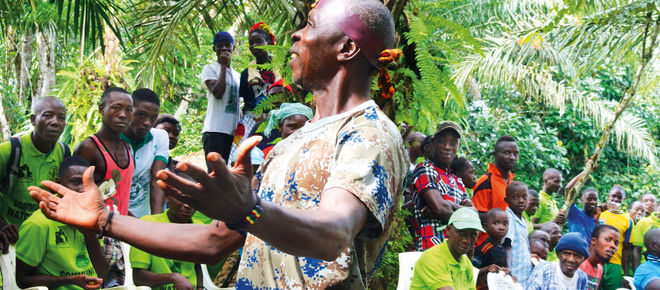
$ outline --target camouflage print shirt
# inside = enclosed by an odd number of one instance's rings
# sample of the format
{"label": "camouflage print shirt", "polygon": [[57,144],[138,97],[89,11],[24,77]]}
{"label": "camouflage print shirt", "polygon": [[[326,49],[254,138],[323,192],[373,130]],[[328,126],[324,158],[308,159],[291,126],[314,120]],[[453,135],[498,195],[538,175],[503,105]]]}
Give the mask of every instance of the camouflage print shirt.
{"label": "camouflage print shirt", "polygon": [[289,208],[313,210],[318,208],[323,191],[333,188],[342,188],[352,193],[365,204],[370,213],[364,228],[335,261],[327,261],[290,255],[280,251],[253,235],[248,235],[243,251],[236,285],[236,289],[316,289],[334,286],[343,289],[366,289],[369,279],[377,269],[383,254],[395,213],[401,198],[404,179],[408,169],[408,162],[402,139],[396,127],[377,107],[373,101],[368,101],[347,112],[322,119],[314,123],[309,123],[274,147],[256,174],[253,183],[257,185],[255,189],[262,199]]}

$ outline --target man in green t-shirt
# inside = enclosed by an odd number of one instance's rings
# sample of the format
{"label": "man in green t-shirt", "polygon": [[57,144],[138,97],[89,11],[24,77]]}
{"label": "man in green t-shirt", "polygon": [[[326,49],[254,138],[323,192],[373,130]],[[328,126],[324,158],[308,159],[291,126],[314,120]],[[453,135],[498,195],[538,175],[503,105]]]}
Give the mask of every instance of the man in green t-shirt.
{"label": "man in green t-shirt", "polygon": [[543,180],[543,187],[539,194],[539,205],[535,214],[531,217],[534,224],[539,225],[551,221],[561,225],[566,222],[566,217],[565,213],[561,213],[558,208],[558,206],[553,196],[554,193],[559,191],[562,185],[562,173],[555,169],[551,168],[545,170],[542,176]]}
{"label": "man in green t-shirt", "polygon": [[655,228],[660,228],[660,206],[657,206],[655,211],[649,216],[641,220],[634,226],[633,231],[632,246],[633,244],[632,261],[633,271],[643,262],[642,258],[642,254],[646,251],[644,244],[644,238],[647,232]]}
{"label": "man in green t-shirt", "polygon": [[[154,289],[166,290],[173,289],[195,289],[196,285],[203,288],[197,281],[201,281],[201,268],[197,265],[193,263],[180,261],[159,257],[145,252],[132,246],[129,254],[130,260],[133,270],[135,284],[141,286],[148,286]],[[169,209],[162,213],[153,215],[148,215],[140,218],[147,221],[163,223],[203,223],[200,221],[193,219],[194,210],[190,206],[170,197],[166,197],[169,204]]]}
{"label": "man in green t-shirt", "polygon": [[[19,238],[16,244],[16,253],[17,263],[16,276],[18,285],[22,288],[38,286],[45,286],[51,289],[95,289],[100,287],[109,267],[103,255],[99,241],[93,233],[83,233],[70,226],[46,218],[42,212],[38,210],[22,223],[19,232]],[[58,182],[73,190],[83,192],[82,176],[89,163],[77,155],[63,160],[59,172]]]}
{"label": "man in green t-shirt", "polygon": [[[448,239],[441,244],[426,250],[415,264],[414,275],[411,284],[411,289],[476,289],[476,284],[473,275],[473,267],[471,261],[466,255],[473,248],[477,238],[477,231],[485,232],[481,224],[478,213],[472,208],[463,207],[455,211],[450,217],[447,228]],[[501,270],[498,266],[494,265],[496,267],[490,267],[484,268],[484,272]]]}
{"label": "man in green t-shirt", "polygon": [[[0,229],[8,230],[6,225],[13,225],[18,228],[38,207],[37,203],[31,198],[27,189],[30,186],[41,186],[40,182],[44,180],[54,180],[57,176],[60,163],[65,156],[65,150],[57,142],[66,124],[66,109],[64,105],[59,99],[52,97],[37,99],[33,106],[33,112],[30,119],[34,129],[31,133],[19,137],[21,144],[21,151],[18,166],[18,171],[14,175],[14,179],[9,189],[5,187],[0,195]],[[5,182],[8,177],[8,170],[11,166],[10,159],[12,149],[10,141],[0,143],[0,182]]]}

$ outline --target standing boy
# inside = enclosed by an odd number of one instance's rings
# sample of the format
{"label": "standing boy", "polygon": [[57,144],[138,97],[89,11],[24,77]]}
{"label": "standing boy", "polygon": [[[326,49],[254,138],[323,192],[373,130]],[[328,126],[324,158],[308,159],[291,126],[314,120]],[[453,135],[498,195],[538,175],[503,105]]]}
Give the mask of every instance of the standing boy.
{"label": "standing boy", "polygon": [[544,171],[543,176],[543,187],[539,194],[539,207],[535,214],[532,218],[532,222],[536,224],[543,224],[550,221],[553,221],[558,224],[563,224],[566,220],[565,214],[560,214],[555,200],[553,196],[554,193],[559,191],[562,185],[562,174],[557,169],[551,168]]}
{"label": "standing boy", "polygon": [[598,198],[598,193],[595,188],[588,188],[583,191],[580,199],[583,209],[579,209],[575,204],[572,204],[569,210],[567,218],[568,232],[579,232],[589,241],[591,240],[591,236],[594,229],[598,223],[596,219],[599,199]]}
{"label": "standing boy", "polygon": [[642,261],[642,253],[647,250],[644,246],[644,238],[647,233],[651,230],[656,228],[660,228],[660,207],[657,207],[657,210],[647,217],[638,222],[635,226],[632,234],[633,238],[631,239],[633,246],[632,258],[633,272],[637,267]]}
{"label": "standing boy", "polygon": [[[51,289],[66,289],[99,288],[109,268],[95,234],[88,232],[81,232],[71,226],[47,219],[41,211],[37,210],[23,223],[20,229],[20,237],[16,245],[16,260],[17,264],[16,275],[18,285],[22,288],[45,286]],[[89,163],[79,156],[72,156],[63,160],[60,166],[57,182],[77,192],[83,192],[82,176]]]}
{"label": "standing boy", "polygon": [[609,225],[600,225],[595,228],[591,237],[589,251],[589,257],[580,265],[580,269],[588,275],[588,283],[587,288],[590,290],[594,290],[598,289],[603,272],[602,264],[608,262],[617,250],[619,242],[619,233],[617,229]]}
{"label": "standing boy", "polygon": [[522,214],[527,206],[527,201],[528,191],[527,187],[524,183],[516,181],[511,183],[507,186],[505,199],[508,206],[506,210],[509,226],[508,231],[505,238],[511,240],[511,247],[507,249],[507,254],[510,258],[510,262],[512,274],[524,286],[532,270],[531,257],[529,246],[527,225],[523,218]]}
{"label": "standing boy", "polygon": [[537,211],[539,207],[539,196],[537,191],[529,188],[528,193],[528,204],[526,209],[523,213],[523,216],[528,226],[528,230],[530,234],[534,229],[539,228],[539,224],[535,227],[533,222],[532,221],[532,217]]}
{"label": "standing boy", "polygon": [[[207,97],[208,103],[206,115],[202,131],[202,139],[205,156],[212,152],[218,152],[227,163],[228,161],[234,135],[239,119],[239,97],[238,93],[240,81],[240,75],[230,67],[231,63],[231,58],[234,48],[234,39],[228,32],[220,31],[215,36],[213,42],[213,49],[216,54],[217,61],[212,64],[205,65],[200,76],[202,82],[207,91]],[[207,161],[207,167],[210,173],[210,167]]]}
{"label": "standing boy", "polygon": [[168,161],[169,138],[167,132],[153,127],[160,110],[160,99],[151,89],[142,88],[133,92],[132,97],[134,109],[129,128],[122,136],[123,140],[130,144],[132,156],[134,156],[135,168],[132,178],[131,187],[129,209],[132,215],[139,217],[162,212],[164,207],[164,196],[162,191],[156,184],[155,174],[160,170],[165,169]]}
{"label": "standing boy", "polygon": [[632,246],[631,242],[634,238],[633,234],[634,223],[627,214],[620,209],[622,200],[625,198],[625,191],[620,185],[614,185],[611,189],[608,195],[607,209],[600,214],[599,223],[610,225],[618,229],[620,235],[619,246],[615,254],[608,263],[604,264],[604,275],[601,284],[601,289],[611,289],[621,287],[623,276],[627,274],[630,263],[631,250]]}

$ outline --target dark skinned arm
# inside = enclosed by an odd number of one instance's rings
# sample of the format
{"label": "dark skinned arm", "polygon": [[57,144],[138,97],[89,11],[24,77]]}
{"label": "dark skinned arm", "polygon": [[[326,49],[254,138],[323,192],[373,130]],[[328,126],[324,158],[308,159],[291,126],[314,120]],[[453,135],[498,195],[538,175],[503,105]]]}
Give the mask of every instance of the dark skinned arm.
{"label": "dark skinned arm", "polygon": [[169,284],[174,284],[175,289],[194,289],[192,284],[184,277],[178,273],[164,273],[160,274],[156,273],[143,269],[133,269],[134,279],[135,284],[139,286],[144,286],[155,287],[164,285]]}
{"label": "dark skinned arm", "polygon": [[89,162],[91,166],[95,166],[94,177],[94,181],[97,182],[101,181],[104,177],[106,167],[105,162],[99,162],[98,154],[100,153],[98,148],[92,139],[88,138],[80,143],[74,150],[73,155],[81,156],[84,159]]}
{"label": "dark skinned arm", "polygon": [[[127,216],[114,215],[110,223],[106,228],[107,236],[126,242],[148,253],[161,257],[183,261],[206,264],[215,264],[244,245],[245,238],[237,232],[227,229],[223,222],[215,221],[210,225],[192,224],[160,223],[150,222]],[[108,212],[104,212],[98,220],[97,231],[101,228],[108,216]],[[180,235],[183,231],[187,235]]]}
{"label": "dark skinned arm", "polygon": [[630,266],[630,260],[632,248],[632,244],[623,242],[623,245],[621,261],[624,275],[628,275],[628,270]]}
{"label": "dark skinned arm", "polygon": [[422,196],[427,203],[429,208],[442,222],[446,224],[454,210],[452,205],[447,201],[443,199],[440,191],[434,189],[430,189],[423,192]]}
{"label": "dark skinned arm", "polygon": [[153,162],[151,169],[150,196],[151,214],[158,214],[163,212],[164,205],[165,201],[164,194],[161,188],[156,183],[157,179],[156,176],[157,172],[166,168],[167,164],[161,160],[157,160]]}
{"label": "dark skinned arm", "polygon": [[219,76],[217,80],[210,79],[205,81],[205,84],[208,89],[213,95],[218,100],[222,99],[226,89],[226,73],[227,67],[223,65],[221,65],[221,70]]}
{"label": "dark skinned arm", "polygon": [[85,240],[87,251],[98,277],[102,279],[106,278],[110,267],[108,262],[105,258],[105,256],[101,247],[98,239],[96,239],[96,235],[91,233],[83,233]]}
{"label": "dark skinned arm", "polygon": [[633,246],[632,253],[632,268],[633,272],[636,270],[640,263],[641,259],[641,255],[642,247],[640,246]]}
{"label": "dark skinned arm", "polygon": [[[19,287],[26,288],[40,286],[44,286],[50,289],[55,288],[60,286],[75,285],[88,289],[97,289],[101,287],[102,279],[94,277],[90,277],[85,275],[65,276],[54,276],[38,274],[36,272],[36,268],[28,265],[18,258],[16,260],[16,280]],[[93,284],[87,284],[89,283],[95,283]]]}

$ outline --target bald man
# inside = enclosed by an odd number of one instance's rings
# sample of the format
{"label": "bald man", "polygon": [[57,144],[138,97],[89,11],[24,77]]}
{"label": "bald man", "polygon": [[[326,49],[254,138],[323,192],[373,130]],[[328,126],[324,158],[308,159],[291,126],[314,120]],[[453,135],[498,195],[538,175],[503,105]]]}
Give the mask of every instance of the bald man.
{"label": "bald man", "polygon": [[[28,186],[39,185],[42,180],[56,180],[58,173],[59,165],[66,155],[70,155],[68,146],[57,142],[66,124],[66,109],[62,101],[54,97],[45,97],[35,100],[30,121],[34,128],[30,133],[17,137],[12,137],[10,141],[0,143],[0,180],[2,180],[2,187],[0,197],[0,248],[5,252],[7,242],[15,242],[17,238],[18,228],[34,211],[38,209],[38,205],[30,196],[27,190]],[[13,166],[18,172],[9,173]],[[20,152],[15,150],[20,148]]]}
{"label": "bald man", "polygon": [[[380,54],[394,45],[394,24],[391,14],[381,1],[322,0],[310,12],[306,26],[292,35],[292,79],[305,90],[313,92],[317,112],[311,122],[274,147],[252,180],[249,150],[259,142],[259,137],[250,138],[240,146],[236,166],[229,171],[218,153],[210,153],[207,157],[214,172],[210,176],[206,171],[187,162],[180,162],[177,168],[197,180],[192,182],[165,171],[158,172],[159,185],[170,195],[217,220],[210,225],[156,224],[125,216],[114,216],[100,206],[100,198],[91,198],[98,190],[90,179],[91,170],[85,175],[86,194],[80,194],[48,181],[43,185],[62,194],[62,198],[56,197],[37,187],[31,187],[31,193],[48,217],[117,238],[153,254],[175,259],[206,263],[216,262],[229,252],[244,247],[235,288],[311,288],[366,289],[372,274],[376,273],[403,189],[403,182],[409,163],[402,139],[397,128],[370,99],[371,75],[382,66]],[[240,234],[227,228],[248,232],[244,241]]]}

